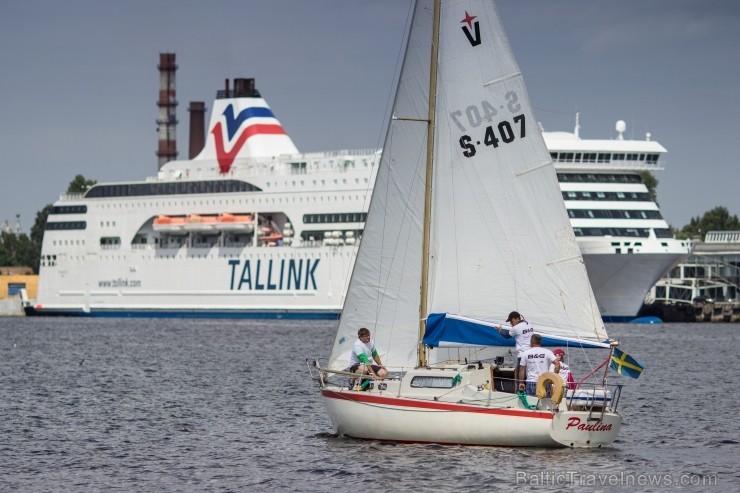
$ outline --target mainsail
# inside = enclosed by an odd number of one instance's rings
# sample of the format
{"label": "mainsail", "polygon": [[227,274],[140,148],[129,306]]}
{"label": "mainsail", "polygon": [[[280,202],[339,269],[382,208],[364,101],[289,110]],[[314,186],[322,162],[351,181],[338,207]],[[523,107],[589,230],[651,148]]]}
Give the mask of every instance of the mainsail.
{"label": "mainsail", "polygon": [[[502,320],[511,309],[521,311],[530,323],[554,336],[604,341],[607,336],[564,205],[550,157],[536,123],[522,79],[494,4],[462,0],[441,2],[435,136],[428,299],[430,314],[452,313],[479,320]],[[366,327],[373,331],[376,345],[387,367],[415,367],[418,342],[429,69],[429,42],[432,26],[432,0],[420,0],[416,6],[393,111],[367,221],[328,367],[335,369],[345,368],[358,328]]]}

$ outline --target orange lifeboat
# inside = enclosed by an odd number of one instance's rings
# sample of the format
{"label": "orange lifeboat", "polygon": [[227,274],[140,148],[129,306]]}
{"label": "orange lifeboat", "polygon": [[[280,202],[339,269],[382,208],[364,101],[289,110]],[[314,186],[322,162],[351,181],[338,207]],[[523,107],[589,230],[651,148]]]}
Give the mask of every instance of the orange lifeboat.
{"label": "orange lifeboat", "polygon": [[185,218],[181,217],[175,217],[160,215],[153,220],[153,230],[170,234],[184,234]]}
{"label": "orange lifeboat", "polygon": [[220,230],[250,233],[254,231],[254,217],[250,214],[240,214],[223,213],[218,215],[217,226]]}
{"label": "orange lifeboat", "polygon": [[186,217],[185,222],[185,229],[189,231],[201,232],[210,231],[214,230],[218,219],[214,216],[203,216],[195,214],[191,214]]}

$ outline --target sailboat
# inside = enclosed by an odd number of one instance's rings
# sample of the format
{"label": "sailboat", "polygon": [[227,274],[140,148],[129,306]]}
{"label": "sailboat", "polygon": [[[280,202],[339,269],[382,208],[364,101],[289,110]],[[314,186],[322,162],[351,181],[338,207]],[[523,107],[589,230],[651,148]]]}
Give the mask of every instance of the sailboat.
{"label": "sailboat", "polygon": [[[616,343],[608,339],[561,196],[554,168],[530,105],[524,83],[492,0],[417,0],[411,20],[404,60],[369,212],[329,361],[315,359],[309,367],[319,383],[322,399],[336,433],[364,439],[447,444],[556,447],[600,447],[614,442],[623,421],[616,409],[622,386],[607,386],[606,378],[558,396],[555,377],[542,383],[538,397],[515,393],[511,380],[513,373],[503,357],[514,343],[493,329],[511,309],[519,310],[543,337],[543,345],[611,349]],[[348,371],[350,355],[359,327],[371,329],[376,347],[389,373],[388,378],[363,383]],[[473,359],[490,351],[490,358]]]}

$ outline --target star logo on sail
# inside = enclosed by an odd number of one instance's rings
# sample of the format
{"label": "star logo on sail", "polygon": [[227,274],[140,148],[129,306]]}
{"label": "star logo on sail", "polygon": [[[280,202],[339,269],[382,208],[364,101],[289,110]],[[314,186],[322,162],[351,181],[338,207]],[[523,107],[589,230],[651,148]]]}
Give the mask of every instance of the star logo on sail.
{"label": "star logo on sail", "polygon": [[466,26],[462,26],[462,29],[471,45],[474,47],[480,45],[481,43],[480,25],[479,21],[472,22],[478,17],[471,15],[465,10],[465,18],[459,22],[463,23],[468,25]]}
{"label": "star logo on sail", "polygon": [[[233,162],[249,138],[258,135],[285,135],[285,131],[280,124],[257,123],[259,118],[275,118],[270,109],[263,107],[247,107],[235,116],[233,105],[229,104],[222,114],[226,127],[226,136],[221,121],[215,124],[211,131],[215,141],[217,159],[220,171],[225,174],[229,171]],[[232,142],[231,149],[227,151],[224,142]]]}

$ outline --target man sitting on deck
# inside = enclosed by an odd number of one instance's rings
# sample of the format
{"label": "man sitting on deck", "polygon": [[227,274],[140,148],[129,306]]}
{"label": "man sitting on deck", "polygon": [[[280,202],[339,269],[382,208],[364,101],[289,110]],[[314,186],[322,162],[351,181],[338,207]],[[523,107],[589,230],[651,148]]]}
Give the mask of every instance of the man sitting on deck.
{"label": "man sitting on deck", "polygon": [[[350,371],[359,375],[369,374],[378,379],[385,379],[387,376],[387,370],[382,364],[379,356],[374,344],[371,340],[371,336],[370,331],[366,328],[361,328],[358,332],[358,340],[354,343],[352,352],[350,358]],[[352,378],[350,387],[355,382]],[[376,363],[378,364],[371,364],[371,359]]]}

